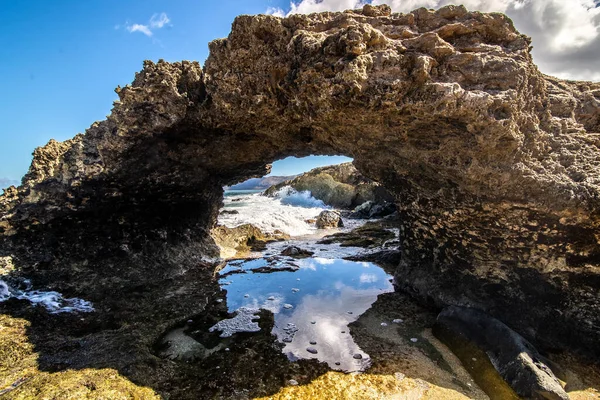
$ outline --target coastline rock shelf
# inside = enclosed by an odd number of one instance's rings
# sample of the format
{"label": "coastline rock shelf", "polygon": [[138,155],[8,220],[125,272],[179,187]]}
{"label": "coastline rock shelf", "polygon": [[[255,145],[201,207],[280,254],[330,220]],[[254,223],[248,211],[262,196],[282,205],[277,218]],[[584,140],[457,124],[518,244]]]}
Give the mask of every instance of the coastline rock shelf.
{"label": "coastline rock shelf", "polygon": [[[448,6],[435,11],[419,9],[407,14],[392,14],[388,6],[366,6],[360,10],[280,17],[261,15],[236,17],[229,38],[212,41],[204,69],[196,62],[146,62],[130,86],[115,89],[119,96],[108,119],[93,124],[86,132],[62,143],[52,141],[35,151],[30,169],[19,188],[10,187],[0,198],[0,257],[10,257],[16,269],[12,274],[26,276],[38,285],[92,301],[98,313],[111,311],[116,324],[122,318],[121,334],[136,325],[126,346],[138,349],[141,335],[156,337],[180,316],[199,311],[208,287],[194,287],[199,299],[193,304],[175,301],[191,290],[189,274],[202,275],[206,259],[219,256],[209,232],[216,222],[223,186],[268,173],[272,161],[290,156],[343,154],[353,158],[358,172],[384,186],[394,197],[399,213],[401,259],[395,269],[396,284],[431,306],[457,305],[477,308],[505,323],[535,345],[544,350],[578,350],[596,360],[600,359],[600,84],[559,80],[540,73],[531,58],[529,38],[517,32],[506,15],[469,12],[463,7]],[[130,371],[136,381],[145,382],[147,371],[131,353],[99,363]],[[90,341],[78,345],[79,357],[64,364],[76,369],[99,350],[87,347]],[[154,321],[142,334],[143,321]],[[115,340],[114,349],[126,348]]]}

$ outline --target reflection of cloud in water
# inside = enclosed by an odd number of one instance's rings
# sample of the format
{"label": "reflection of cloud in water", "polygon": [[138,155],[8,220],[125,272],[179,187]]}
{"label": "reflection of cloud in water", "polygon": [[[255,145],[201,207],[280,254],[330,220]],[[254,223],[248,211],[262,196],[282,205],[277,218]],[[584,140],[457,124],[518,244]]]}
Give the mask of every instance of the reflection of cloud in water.
{"label": "reflection of cloud in water", "polygon": [[[255,298],[250,299],[246,299],[242,307],[253,309],[264,309],[270,311],[275,314],[279,313],[281,311],[285,298],[279,293],[274,293],[263,296],[259,299]],[[268,300],[269,296],[274,296],[274,300]]]}
{"label": "reflection of cloud in water", "polygon": [[[349,332],[348,324],[355,320],[375,302],[380,291],[379,289],[355,289],[348,286],[342,285],[338,293],[324,291],[314,294],[305,296],[292,314],[276,314],[276,326],[273,331],[281,338],[283,328],[289,323],[294,323],[299,329],[295,335],[292,343],[287,343],[283,351],[294,358],[315,358],[328,363],[331,368],[353,371],[362,370],[368,366],[370,362],[367,354],[363,352],[353,339]],[[314,355],[305,351],[309,347],[314,347],[318,350],[318,354]],[[357,353],[361,354],[364,358],[358,361],[352,357]],[[317,345],[310,345],[311,340],[317,340]],[[316,325],[310,322],[316,320]],[[350,310],[354,314],[347,314]],[[339,366],[334,364],[340,362]]]}
{"label": "reflection of cloud in water", "polygon": [[[328,363],[332,368],[350,371],[364,370],[370,363],[368,355],[362,352],[349,333],[348,324],[355,320],[375,302],[378,294],[393,291],[393,285],[388,281],[391,277],[382,269],[373,264],[334,259],[313,258],[294,261],[302,268],[293,272],[283,271],[263,273],[234,274],[227,277],[231,284],[222,286],[227,292],[227,305],[230,313],[241,307],[268,309],[275,314],[275,326],[273,330],[280,342],[291,334],[283,332],[290,322],[298,328],[291,343],[286,343],[283,350],[291,360],[299,358],[315,358]],[[319,352],[313,355],[307,351],[310,346]],[[352,357],[357,353],[364,357],[358,361]],[[293,309],[287,309],[282,306],[287,303],[293,305]],[[236,267],[245,269],[247,264],[243,263]],[[254,265],[261,263],[255,261],[246,263]],[[310,341],[316,341],[317,345],[311,345]]]}
{"label": "reflection of cloud in water", "polygon": [[[325,258],[315,257],[317,258],[313,258],[314,261],[322,265],[331,265],[336,263],[336,261],[335,259],[331,259]],[[343,261],[345,261],[344,259]]]}
{"label": "reflection of cloud in water", "polygon": [[317,266],[315,262],[312,261],[312,258],[311,261],[302,260],[304,261],[301,263],[300,264],[300,268],[303,269],[308,269],[314,271],[316,271],[318,266]]}
{"label": "reflection of cloud in water", "polygon": [[361,283],[373,283],[378,281],[378,277],[374,274],[370,274],[364,273],[360,275],[360,279],[359,277]]}

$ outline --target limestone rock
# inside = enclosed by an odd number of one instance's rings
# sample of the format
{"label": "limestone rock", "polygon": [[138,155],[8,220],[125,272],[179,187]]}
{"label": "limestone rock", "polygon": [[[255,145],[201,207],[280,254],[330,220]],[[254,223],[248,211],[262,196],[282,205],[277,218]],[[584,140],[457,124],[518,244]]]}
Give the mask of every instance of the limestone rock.
{"label": "limestone rock", "polygon": [[340,209],[353,208],[368,201],[378,204],[382,204],[387,201],[392,201],[393,197],[379,184],[365,177],[349,162],[336,165],[316,168],[293,178],[272,186],[264,192],[266,196],[274,196],[282,187],[289,186],[298,191],[309,191],[314,198],[321,200],[327,205]]}
{"label": "limestone rock", "polygon": [[340,247],[359,247],[370,248],[381,247],[387,242],[395,238],[394,233],[387,228],[385,224],[380,221],[373,222],[370,222],[349,232],[341,232],[326,236],[316,243],[323,244],[340,243]]}
{"label": "limestone rock", "polygon": [[312,256],[314,253],[310,251],[303,249],[300,248],[296,246],[292,246],[285,248],[281,253],[281,255],[286,256],[288,256],[296,258],[306,258]]}
{"label": "limestone rock", "polygon": [[386,202],[382,203],[376,203],[372,201],[367,201],[354,209],[348,218],[361,219],[379,218],[387,216],[395,212],[396,208],[395,204]]}
{"label": "limestone rock", "polygon": [[[548,360],[539,354],[533,345],[500,321],[478,310],[463,307],[451,306],[446,308],[438,315],[434,329],[434,334],[445,343],[460,357],[472,360],[473,353],[468,354],[461,349],[475,344],[482,352],[477,358],[488,357],[491,363],[500,375],[520,397],[529,399],[546,400],[569,400],[568,396],[551,369]],[[475,370],[474,377],[476,381],[486,372]],[[498,395],[498,388],[491,389],[487,390],[495,390]]]}
{"label": "limestone rock", "polygon": [[332,228],[343,227],[343,222],[339,213],[335,211],[327,210],[323,210],[317,218],[316,224],[317,228],[322,229]]}
{"label": "limestone rock", "polygon": [[224,186],[267,174],[273,161],[289,156],[346,154],[360,173],[383,186],[393,195],[398,211],[400,261],[395,270],[395,284],[432,305],[462,304],[489,310],[539,347],[578,348],[596,359],[600,358],[600,241],[600,83],[565,81],[540,74],[530,55],[531,39],[517,32],[509,18],[497,13],[468,12],[464,7],[447,6],[435,11],[422,8],[406,14],[390,13],[387,7],[366,6],[360,10],[280,17],[265,15],[236,17],[229,37],[213,41],[204,68],[195,62],[146,62],[131,84],[116,90],[119,98],[106,120],[95,123],[82,134],[62,143],[53,141],[36,151],[29,171],[21,185],[0,195],[0,255],[13,257],[19,270],[43,282],[102,299],[115,282],[139,282],[180,276],[174,265],[199,265],[205,257],[219,254],[209,233],[216,223]]}
{"label": "limestone rock", "polygon": [[244,224],[234,228],[230,228],[225,226],[217,226],[211,231],[211,235],[220,249],[220,255],[224,258],[240,257],[246,255],[251,251],[256,251],[261,250],[265,247],[267,243],[275,241],[289,240],[290,236],[280,231],[276,231],[272,233],[265,233],[255,226],[251,224]]}

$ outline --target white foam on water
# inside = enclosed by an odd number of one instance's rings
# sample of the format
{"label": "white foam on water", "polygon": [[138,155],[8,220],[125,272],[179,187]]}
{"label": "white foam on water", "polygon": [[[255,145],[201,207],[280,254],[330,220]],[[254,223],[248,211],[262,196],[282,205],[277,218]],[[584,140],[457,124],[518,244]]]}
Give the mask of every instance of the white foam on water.
{"label": "white foam on water", "polygon": [[220,321],[209,329],[209,333],[217,330],[222,332],[220,337],[229,337],[238,332],[257,332],[261,330],[258,324],[255,320],[261,318],[257,314],[260,310],[245,307],[241,307],[236,312],[235,318],[225,319]]}
{"label": "white foam on water", "polygon": [[322,200],[317,199],[313,197],[311,191],[301,191],[299,192],[290,186],[285,186],[275,193],[274,198],[280,199],[281,203],[285,205],[289,205],[298,207],[311,208],[329,209]]}
{"label": "white foam on water", "polygon": [[11,295],[7,284],[5,282],[0,280],[0,302],[7,300]]}
{"label": "white foam on water", "polygon": [[299,192],[288,186],[280,189],[274,197],[268,197],[258,193],[224,197],[224,209],[231,211],[236,210],[239,214],[220,214],[218,223],[232,228],[247,223],[253,224],[265,232],[283,231],[291,236],[309,235],[315,233],[317,229],[314,224],[308,224],[305,220],[316,218],[322,210],[330,209],[320,200],[314,198],[309,191]]}
{"label": "white foam on water", "polygon": [[0,280],[0,302],[13,298],[27,300],[36,305],[40,305],[46,308],[50,313],[54,314],[68,312],[93,312],[94,308],[91,302],[77,298],[65,298],[59,292],[53,291],[29,290],[30,288],[22,291],[9,287],[6,282]]}

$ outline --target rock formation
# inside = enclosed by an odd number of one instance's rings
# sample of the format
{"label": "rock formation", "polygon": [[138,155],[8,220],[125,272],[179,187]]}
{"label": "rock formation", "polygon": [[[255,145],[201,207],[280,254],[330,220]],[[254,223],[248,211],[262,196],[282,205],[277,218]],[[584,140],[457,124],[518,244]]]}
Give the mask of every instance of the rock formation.
{"label": "rock formation", "polygon": [[[463,7],[449,6],[433,11],[422,8],[407,14],[392,14],[387,6],[365,6],[362,10],[280,17],[263,15],[237,17],[228,38],[213,41],[204,68],[195,62],[146,62],[131,85],[116,90],[119,96],[109,117],[64,143],[53,141],[35,151],[31,167],[19,188],[8,188],[0,199],[0,256],[12,256],[20,272],[41,283],[61,287],[74,294],[84,290],[100,302],[102,282],[117,281],[120,286],[136,280],[175,279],[157,258],[184,261],[192,269],[190,254],[209,256],[219,254],[208,234],[216,219],[224,185],[267,174],[270,162],[292,155],[339,154],[350,156],[359,172],[378,182],[394,195],[401,217],[399,222],[402,257],[396,272],[396,284],[437,307],[450,304],[477,307],[500,319],[541,348],[580,348],[592,356],[600,357],[600,249],[598,234],[600,214],[600,83],[564,81],[541,74],[531,60],[529,38],[517,32],[506,15],[469,12]],[[138,261],[131,263],[119,261],[125,256]],[[103,279],[89,280],[90,271]]]}
{"label": "rock formation", "polygon": [[305,173],[272,186],[265,191],[265,195],[274,197],[281,188],[289,186],[298,191],[310,191],[312,196],[322,201],[327,205],[337,208],[349,208],[353,209],[369,201],[377,203],[383,203],[387,201],[393,201],[393,197],[379,184],[365,177],[349,162],[336,165],[316,168]]}
{"label": "rock formation", "polygon": [[[498,373],[520,398],[542,400],[568,400],[569,397],[551,368],[552,364],[544,357],[525,339],[501,322],[477,310],[469,308],[450,306],[442,311],[438,316],[433,331],[436,336],[450,347],[461,359],[466,366],[473,364],[480,371],[475,371],[474,378],[484,390],[501,398],[499,388],[486,388],[486,384],[490,384],[490,372],[485,370],[494,368]],[[508,392],[503,398],[514,398]]]}
{"label": "rock formation", "polygon": [[318,216],[316,220],[316,224],[317,228],[323,229],[332,228],[343,227],[344,225],[340,213],[335,211],[327,210],[323,210]]}
{"label": "rock formation", "polygon": [[246,256],[252,251],[259,251],[265,248],[266,244],[270,242],[287,240],[291,239],[289,235],[277,230],[272,233],[265,233],[255,226],[251,224],[245,224],[232,228],[224,226],[218,226],[211,230],[211,235],[216,244],[219,248],[220,252],[220,257],[225,258],[229,258]]}

